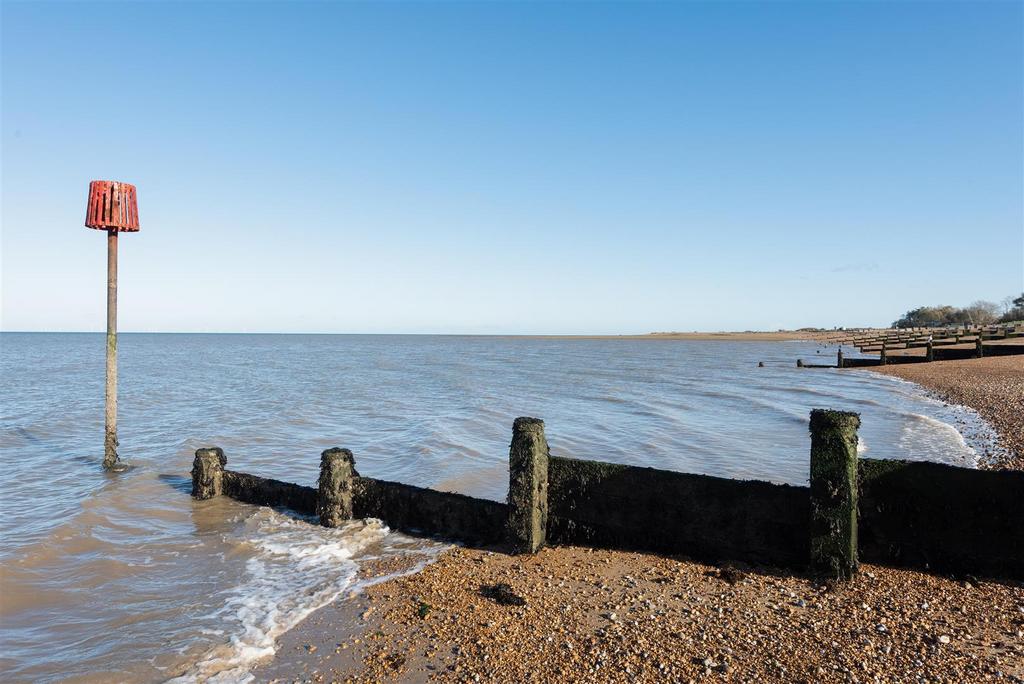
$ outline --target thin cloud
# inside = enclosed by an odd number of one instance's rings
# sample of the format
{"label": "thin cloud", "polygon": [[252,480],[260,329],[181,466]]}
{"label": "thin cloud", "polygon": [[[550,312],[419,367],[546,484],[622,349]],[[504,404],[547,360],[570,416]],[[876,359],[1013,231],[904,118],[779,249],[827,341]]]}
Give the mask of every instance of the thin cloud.
{"label": "thin cloud", "polygon": [[880,268],[876,262],[863,262],[861,263],[857,263],[845,264],[831,269],[831,272],[835,273],[854,272],[869,272],[876,271]]}

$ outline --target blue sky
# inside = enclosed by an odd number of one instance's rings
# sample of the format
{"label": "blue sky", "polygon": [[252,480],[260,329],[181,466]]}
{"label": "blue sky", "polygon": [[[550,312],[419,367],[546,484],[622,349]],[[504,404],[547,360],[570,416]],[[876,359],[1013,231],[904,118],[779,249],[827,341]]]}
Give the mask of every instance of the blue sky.
{"label": "blue sky", "polygon": [[101,330],[104,324],[105,238],[82,226],[88,180],[103,177],[137,184],[142,231],[121,238],[120,328],[141,331],[600,333],[887,324],[913,306],[1001,298],[1024,289],[1024,18],[1021,2],[931,3],[335,4],[5,3],[2,12],[2,327],[6,330]]}

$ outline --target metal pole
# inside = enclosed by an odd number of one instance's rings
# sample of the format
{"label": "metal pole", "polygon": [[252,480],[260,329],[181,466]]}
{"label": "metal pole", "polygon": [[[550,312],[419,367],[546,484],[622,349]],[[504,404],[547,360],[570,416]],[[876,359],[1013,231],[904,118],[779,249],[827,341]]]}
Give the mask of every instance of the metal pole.
{"label": "metal pole", "polygon": [[105,397],[105,436],[103,465],[105,469],[112,469],[119,459],[116,449],[118,443],[116,434],[117,428],[117,341],[116,333],[117,321],[117,262],[118,228],[108,229],[107,289],[106,374]]}

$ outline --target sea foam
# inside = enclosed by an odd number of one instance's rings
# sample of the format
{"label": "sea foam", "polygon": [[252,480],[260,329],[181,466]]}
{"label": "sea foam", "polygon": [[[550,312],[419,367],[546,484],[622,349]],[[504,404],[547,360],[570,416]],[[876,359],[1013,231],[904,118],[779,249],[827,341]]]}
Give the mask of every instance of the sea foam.
{"label": "sea foam", "polygon": [[227,639],[207,652],[184,674],[171,680],[175,684],[198,682],[232,683],[252,681],[250,669],[257,662],[274,654],[278,637],[294,627],[314,611],[340,598],[356,581],[359,566],[353,558],[393,534],[377,519],[353,521],[339,528],[324,528],[267,508],[259,508],[242,524],[241,529],[226,536],[239,553],[252,554],[245,564],[245,575],[236,586],[229,590],[215,616],[224,623]]}

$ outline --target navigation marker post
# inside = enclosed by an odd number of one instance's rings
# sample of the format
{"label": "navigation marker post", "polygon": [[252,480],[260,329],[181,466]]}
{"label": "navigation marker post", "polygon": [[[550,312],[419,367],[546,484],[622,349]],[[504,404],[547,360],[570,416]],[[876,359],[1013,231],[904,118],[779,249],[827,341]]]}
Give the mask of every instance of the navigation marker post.
{"label": "navigation marker post", "polygon": [[116,336],[117,308],[117,249],[119,232],[139,232],[136,189],[134,185],[115,181],[90,181],[85,227],[107,231],[107,320],[106,343],[105,424],[104,456],[103,467],[108,470],[114,469],[118,461],[117,446],[117,340]]}

